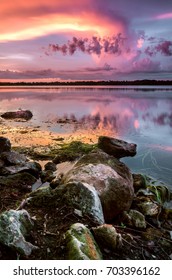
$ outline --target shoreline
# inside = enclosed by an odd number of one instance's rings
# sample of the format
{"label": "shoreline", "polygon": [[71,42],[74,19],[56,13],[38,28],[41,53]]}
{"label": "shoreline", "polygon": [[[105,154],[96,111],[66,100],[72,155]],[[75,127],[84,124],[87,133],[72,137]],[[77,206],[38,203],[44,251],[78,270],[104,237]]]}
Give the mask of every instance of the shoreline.
{"label": "shoreline", "polygon": [[[172,194],[165,185],[156,185],[155,181],[141,174],[133,174],[127,165],[120,161],[120,157],[135,156],[136,152],[136,145],[118,139],[102,136],[99,140],[97,145],[87,145],[77,141],[62,145],[55,157],[41,167],[38,161],[28,160],[22,153],[14,151],[8,138],[1,137],[1,173],[0,180],[1,198],[0,224],[2,228],[0,235],[0,259],[14,259],[18,256],[23,260],[45,259],[49,260],[54,259],[58,260],[63,259],[73,260],[80,259],[102,259],[106,260],[133,259],[172,259],[172,238],[171,234],[172,226],[172,209],[170,204],[172,200]],[[15,240],[17,231],[17,239],[22,240],[22,247],[8,242],[10,234],[10,240]],[[81,233],[86,234],[86,241],[76,240]],[[17,228],[13,232],[13,225],[11,221],[18,219]],[[84,255],[79,245],[80,241],[85,244]],[[76,236],[71,234],[76,228]],[[29,232],[25,239],[25,230]],[[64,162],[69,157],[69,163]],[[23,232],[19,229],[25,227]],[[93,244],[97,244],[94,248]]]}

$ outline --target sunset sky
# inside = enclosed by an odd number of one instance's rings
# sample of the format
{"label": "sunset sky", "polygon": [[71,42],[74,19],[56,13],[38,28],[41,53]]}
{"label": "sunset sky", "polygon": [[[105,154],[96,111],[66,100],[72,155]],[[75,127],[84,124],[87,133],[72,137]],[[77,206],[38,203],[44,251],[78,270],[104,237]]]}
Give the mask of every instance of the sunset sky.
{"label": "sunset sky", "polygon": [[146,0],[142,1],[134,0],[68,0],[31,0],[27,1],[19,0],[0,0],[0,81],[24,81],[41,80],[45,81],[62,80],[124,80],[147,79],[167,79],[172,80],[172,0],[161,1],[155,0]]}

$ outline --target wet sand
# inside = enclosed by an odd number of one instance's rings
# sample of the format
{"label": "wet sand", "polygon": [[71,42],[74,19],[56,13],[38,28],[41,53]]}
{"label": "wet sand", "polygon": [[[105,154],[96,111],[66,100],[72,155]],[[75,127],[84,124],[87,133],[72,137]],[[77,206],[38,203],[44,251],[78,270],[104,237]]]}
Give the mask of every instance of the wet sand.
{"label": "wet sand", "polygon": [[62,124],[57,124],[57,126],[65,128],[66,126],[66,132],[61,133],[53,132],[51,131],[51,127],[54,126],[54,123],[49,123],[47,127],[45,127],[45,124],[37,126],[33,126],[30,122],[23,121],[19,121],[3,120],[1,117],[0,122],[0,135],[9,139],[13,147],[40,147],[57,146],[61,143],[68,143],[74,141],[81,141],[85,143],[96,143],[100,135],[106,135],[111,136],[111,132],[109,130],[99,129],[95,129],[89,128],[89,123],[86,129],[78,125],[76,129],[76,125],[66,123]]}

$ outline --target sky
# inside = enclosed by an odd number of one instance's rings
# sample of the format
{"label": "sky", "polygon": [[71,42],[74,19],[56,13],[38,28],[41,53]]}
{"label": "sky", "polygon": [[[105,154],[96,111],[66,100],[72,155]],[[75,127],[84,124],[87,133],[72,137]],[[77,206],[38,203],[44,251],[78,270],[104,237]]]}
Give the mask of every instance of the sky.
{"label": "sky", "polygon": [[146,0],[142,1],[136,0],[71,0],[29,0],[28,2],[21,0],[0,0],[1,7],[0,12],[0,81],[53,81],[57,80],[61,81],[90,80],[126,80],[147,79],[172,80],[172,0],[167,0],[163,1],[159,0]]}

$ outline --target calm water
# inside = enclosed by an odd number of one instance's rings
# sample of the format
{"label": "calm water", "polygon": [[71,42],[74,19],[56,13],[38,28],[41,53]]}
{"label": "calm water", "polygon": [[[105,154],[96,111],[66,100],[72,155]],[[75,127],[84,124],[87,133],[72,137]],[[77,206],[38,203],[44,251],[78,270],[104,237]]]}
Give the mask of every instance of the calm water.
{"label": "calm water", "polygon": [[58,118],[63,118],[67,117],[74,120],[76,119],[80,124],[80,128],[89,129],[95,132],[102,134],[108,131],[111,136],[138,144],[137,155],[133,158],[129,158],[123,159],[134,172],[141,172],[152,176],[165,182],[167,185],[172,186],[172,88],[154,87],[135,88],[131,87],[124,88],[120,87],[104,88],[79,88],[62,88],[5,88],[0,88],[0,112],[4,112],[10,110],[15,110],[19,108],[32,110],[34,117],[26,125],[39,125],[44,126],[51,131],[59,133],[63,133],[73,129],[73,132],[77,130],[77,126],[61,126],[57,124]]}

